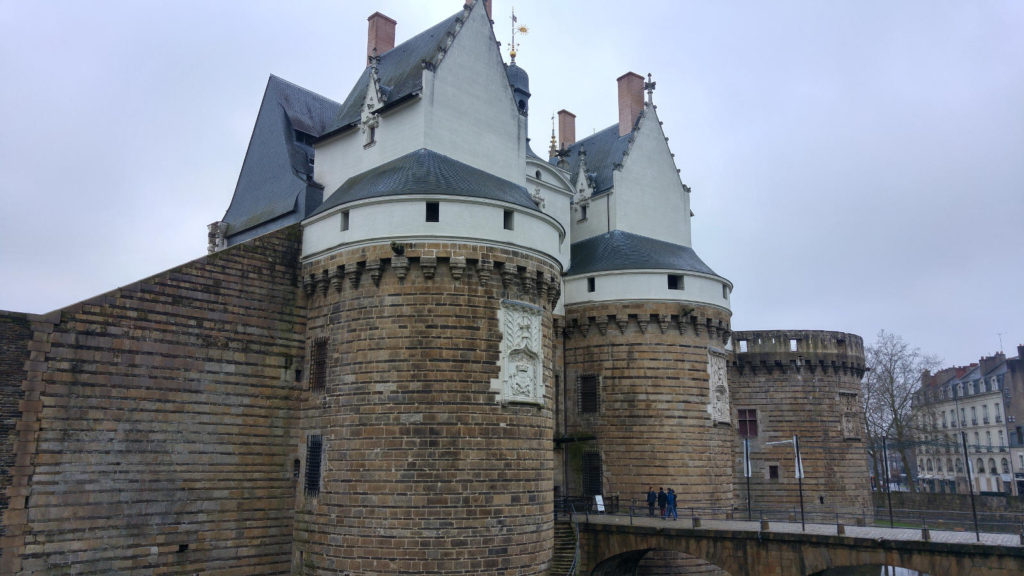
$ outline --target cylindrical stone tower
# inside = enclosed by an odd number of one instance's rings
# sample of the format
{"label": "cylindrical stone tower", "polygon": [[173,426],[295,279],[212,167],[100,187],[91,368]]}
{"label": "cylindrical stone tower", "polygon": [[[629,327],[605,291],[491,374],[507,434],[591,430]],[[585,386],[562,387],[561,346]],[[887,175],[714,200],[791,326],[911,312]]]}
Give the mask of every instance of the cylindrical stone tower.
{"label": "cylindrical stone tower", "polygon": [[752,509],[797,510],[800,504],[792,443],[783,443],[798,435],[804,471],[803,485],[805,510],[815,513],[871,513],[872,509],[860,395],[864,364],[863,340],[859,335],[831,331],[781,330],[733,332],[734,355],[729,372],[738,432],[732,443],[736,480],[737,505],[745,509],[747,498],[746,478],[742,474],[742,438],[750,438],[752,470],[750,496]]}
{"label": "cylindrical stone tower", "polygon": [[[297,498],[295,568],[301,574],[543,574],[550,563],[552,540],[552,469],[553,399],[552,308],[559,299],[561,267],[554,255],[564,234],[558,223],[538,210],[524,190],[446,158],[422,150],[382,175],[393,187],[372,198],[343,189],[336,194],[360,198],[326,210],[305,224],[303,281],[309,301],[308,389],[303,418],[304,443]],[[457,175],[427,191],[421,187],[437,177]]]}
{"label": "cylindrical stone tower", "polygon": [[[589,496],[600,494],[625,506],[631,499],[643,499],[649,486],[675,489],[680,507],[692,506],[726,508],[732,505],[732,467],[728,457],[734,432],[730,422],[726,343],[730,337],[729,283],[702,264],[690,248],[622,232],[613,232],[573,245],[573,266],[566,280],[565,351],[565,430],[557,433],[562,478],[567,494]],[[646,255],[642,268],[624,257],[632,252]]]}

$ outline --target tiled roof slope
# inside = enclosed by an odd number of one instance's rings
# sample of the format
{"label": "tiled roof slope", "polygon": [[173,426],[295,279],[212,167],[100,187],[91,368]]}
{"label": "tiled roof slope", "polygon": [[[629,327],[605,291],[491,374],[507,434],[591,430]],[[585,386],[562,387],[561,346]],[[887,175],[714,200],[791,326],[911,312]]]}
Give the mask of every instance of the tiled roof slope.
{"label": "tiled roof slope", "polygon": [[425,194],[475,197],[511,203],[535,211],[539,210],[524,187],[498,177],[428,149],[420,149],[350,178],[329,197],[314,214],[323,212],[337,206],[355,201],[388,196]]}
{"label": "tiled roof slope", "polygon": [[[377,73],[384,97],[384,108],[422,90],[422,73],[424,61],[432,61],[446,35],[463,15],[461,11],[380,55]],[[327,134],[359,122],[361,110],[367,91],[370,80],[370,67],[367,66],[357,82],[341,105]]]}
{"label": "tiled roof slope", "polygon": [[[595,195],[608,190],[613,187],[613,177],[612,173],[616,166],[620,165],[627,150],[631,133],[622,136],[618,135],[618,123],[574,143],[567,148],[568,155],[566,157],[570,171],[573,175],[573,181],[577,182],[579,177],[580,149],[585,151],[587,170],[593,180]],[[555,158],[549,161],[554,164],[559,159]]]}
{"label": "tiled roof slope", "polygon": [[565,273],[569,276],[600,272],[627,270],[642,270],[646,269],[690,271],[717,276],[696,254],[692,248],[618,230],[612,231],[571,244],[571,261],[569,270]]}
{"label": "tiled roof slope", "polygon": [[301,219],[319,203],[322,191],[311,182],[312,167],[309,161],[313,152],[310,146],[296,138],[295,129],[315,137],[321,135],[337,113],[340,104],[272,75],[269,79],[231,203],[223,219],[228,225],[228,237],[289,214],[293,216],[284,225]]}

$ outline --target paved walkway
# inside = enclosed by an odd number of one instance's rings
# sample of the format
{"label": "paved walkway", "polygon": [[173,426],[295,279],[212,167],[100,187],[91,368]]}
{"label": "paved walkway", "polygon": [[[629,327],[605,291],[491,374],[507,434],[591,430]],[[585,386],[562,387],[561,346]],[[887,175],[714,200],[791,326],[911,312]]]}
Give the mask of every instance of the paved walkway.
{"label": "paved walkway", "polygon": [[[594,524],[692,528],[691,518],[680,516],[678,521],[642,516],[612,515],[591,513],[589,517],[589,522]],[[845,526],[846,536],[879,540],[922,541],[922,531],[918,528],[901,528]],[[802,531],[800,523],[771,521],[769,532],[837,535],[836,524],[806,524],[806,529]],[[701,529],[759,532],[759,521],[701,519]],[[931,541],[943,543],[975,544],[979,543],[974,532],[948,531],[930,529]],[[1013,547],[1021,547],[1021,537],[1015,534],[981,532],[980,537],[980,544]],[[579,513],[578,518],[581,525],[587,522],[587,516]]]}

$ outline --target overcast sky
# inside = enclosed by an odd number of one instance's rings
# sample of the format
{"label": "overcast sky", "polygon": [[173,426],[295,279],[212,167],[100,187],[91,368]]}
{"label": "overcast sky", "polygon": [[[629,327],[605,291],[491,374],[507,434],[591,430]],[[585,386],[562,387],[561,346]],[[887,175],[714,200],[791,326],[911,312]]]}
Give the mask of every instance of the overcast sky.
{"label": "overcast sky", "polygon": [[[828,329],[859,333],[868,344],[884,328],[950,364],[966,364],[1003,347],[1013,356],[1024,336],[1024,2],[867,2],[495,1],[496,36],[508,47],[511,6],[531,31],[522,39],[518,62],[531,75],[531,134],[536,152],[546,151],[552,113],[564,107],[576,114],[579,138],[617,122],[615,78],[627,71],[654,75],[654,99],[684,181],[693,188],[694,248],[710,267],[733,282],[733,329]],[[368,15],[377,10],[397,20],[398,43],[461,9],[461,0],[289,2],[217,1],[0,1],[0,309],[43,313],[116,288],[206,254],[206,224],[221,219],[231,197],[268,76],[272,73],[340,102],[363,68]]]}

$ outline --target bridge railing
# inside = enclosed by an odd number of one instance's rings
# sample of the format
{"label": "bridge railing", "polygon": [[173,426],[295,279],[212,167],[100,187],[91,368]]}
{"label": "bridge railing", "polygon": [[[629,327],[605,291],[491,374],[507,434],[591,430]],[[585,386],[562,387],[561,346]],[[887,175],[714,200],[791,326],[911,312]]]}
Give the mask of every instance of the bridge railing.
{"label": "bridge railing", "polygon": [[[888,508],[866,509],[843,509],[836,507],[813,504],[805,506],[802,519],[808,524],[827,524],[847,526],[870,526],[908,528],[926,528],[934,530],[965,531],[970,532],[976,530],[972,513],[952,510],[928,510],[894,509],[891,521]],[[799,507],[779,508],[751,508],[749,515],[746,508],[702,506],[677,506],[677,515],[679,519],[699,520],[693,526],[704,520],[742,520],[797,523],[801,522],[801,511]],[[980,513],[978,515],[978,529],[982,532],[1024,534],[1024,514],[1007,512],[1003,513]],[[628,516],[632,523],[634,519],[650,517],[648,505],[644,499],[631,499],[627,505],[608,507],[603,515]],[[566,500],[581,517],[581,521],[587,522],[590,515],[598,513],[593,504],[593,498],[567,498]],[[660,509],[655,505],[654,517],[661,518]]]}

